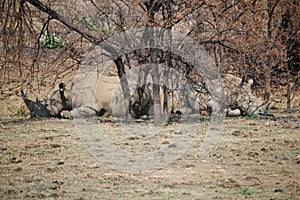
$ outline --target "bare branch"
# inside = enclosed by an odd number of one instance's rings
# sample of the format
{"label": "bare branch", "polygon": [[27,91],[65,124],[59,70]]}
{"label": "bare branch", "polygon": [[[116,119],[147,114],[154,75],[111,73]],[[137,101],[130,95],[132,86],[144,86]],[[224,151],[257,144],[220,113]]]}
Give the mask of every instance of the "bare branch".
{"label": "bare branch", "polygon": [[61,15],[57,13],[57,12],[45,5],[41,2],[38,0],[25,0],[34,6],[38,9],[48,14],[54,19],[58,20],[59,21],[70,29],[78,33],[83,37],[94,44],[98,44],[104,41],[102,37],[98,38],[84,31],[77,28],[77,26],[70,22]]}

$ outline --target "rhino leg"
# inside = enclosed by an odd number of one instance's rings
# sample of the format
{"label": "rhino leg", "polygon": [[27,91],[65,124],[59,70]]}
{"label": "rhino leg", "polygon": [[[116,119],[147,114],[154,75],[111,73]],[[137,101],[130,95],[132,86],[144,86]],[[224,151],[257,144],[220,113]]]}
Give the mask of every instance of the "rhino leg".
{"label": "rhino leg", "polygon": [[95,116],[97,115],[97,111],[93,108],[91,107],[81,106],[83,107],[74,108],[71,112],[71,117],[75,118],[79,118],[90,117]]}
{"label": "rhino leg", "polygon": [[228,109],[226,112],[226,116],[229,117],[237,117],[242,115],[241,110],[239,109]]}

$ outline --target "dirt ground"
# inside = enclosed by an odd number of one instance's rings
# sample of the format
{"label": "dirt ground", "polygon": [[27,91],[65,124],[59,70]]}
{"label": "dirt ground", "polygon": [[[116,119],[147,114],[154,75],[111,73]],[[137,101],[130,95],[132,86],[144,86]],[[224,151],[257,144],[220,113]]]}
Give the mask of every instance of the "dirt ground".
{"label": "dirt ground", "polygon": [[[205,158],[199,159],[196,155],[203,140],[203,135],[196,138],[190,148],[174,162],[162,168],[146,173],[136,173],[124,172],[111,168],[97,159],[89,153],[78,134],[74,121],[70,119],[0,119],[0,199],[202,199],[279,199],[300,199],[300,115],[299,111],[287,114],[276,110],[275,117],[260,117],[226,118],[224,122],[224,129],[219,138],[217,145]],[[161,145],[170,145],[176,130],[176,124],[172,124],[165,133],[153,136],[150,142],[141,136],[134,137],[115,133],[107,136],[116,144],[128,151],[151,151]],[[117,127],[116,123],[110,122],[101,122],[101,126],[110,131],[109,127]],[[199,123],[205,127],[208,123],[207,119]]]}

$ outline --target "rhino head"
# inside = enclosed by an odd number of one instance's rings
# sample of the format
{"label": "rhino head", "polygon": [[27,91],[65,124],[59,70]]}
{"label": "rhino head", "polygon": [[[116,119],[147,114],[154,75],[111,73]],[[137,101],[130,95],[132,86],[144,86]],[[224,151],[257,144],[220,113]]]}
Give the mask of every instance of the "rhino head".
{"label": "rhino head", "polygon": [[143,115],[148,115],[149,113],[150,108],[153,106],[153,101],[151,93],[151,91],[148,86],[143,85],[142,87],[136,89],[132,95],[130,99],[130,113],[132,118],[137,119],[141,117]]}
{"label": "rhino head", "polygon": [[46,117],[61,117],[61,111],[66,110],[70,110],[72,109],[72,105],[71,90],[66,88],[66,85],[63,83],[61,83],[50,92],[49,97],[41,101],[37,100],[33,101],[27,98],[22,89],[21,94],[22,98],[30,112],[30,116],[35,118]]}
{"label": "rhino head", "polygon": [[[144,84],[144,86],[135,90],[130,99],[130,111],[131,117],[136,119],[141,117],[143,115],[152,115],[154,114],[153,105],[154,107],[153,97],[152,92],[153,94],[152,84],[148,84],[146,87]],[[172,114],[180,115],[179,106],[179,100],[171,90],[169,90],[167,95],[168,107],[169,112]],[[163,86],[160,86],[160,102],[162,106],[164,102]]]}

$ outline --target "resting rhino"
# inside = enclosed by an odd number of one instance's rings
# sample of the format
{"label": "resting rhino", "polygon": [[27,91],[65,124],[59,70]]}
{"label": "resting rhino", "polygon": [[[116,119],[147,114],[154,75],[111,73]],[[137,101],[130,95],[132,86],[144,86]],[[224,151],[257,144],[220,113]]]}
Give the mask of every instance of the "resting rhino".
{"label": "resting rhino", "polygon": [[[115,76],[101,76],[97,82],[95,87],[91,81],[91,85],[87,80],[86,83],[77,82],[61,83],[55,86],[53,90],[49,93],[48,98],[41,101],[33,101],[27,98],[23,91],[21,91],[22,97],[30,112],[31,117],[61,117],[60,113],[64,110],[71,111],[71,117],[94,116],[94,115],[103,116],[125,117],[126,111],[121,89],[119,77]],[[138,116],[137,114],[134,118],[138,118],[142,115],[148,115],[153,105],[152,96],[152,92],[148,86],[142,98],[142,102],[139,106]],[[127,106],[130,108],[135,108],[138,103],[134,100],[137,94],[137,90],[133,90],[129,91],[133,94],[131,98],[131,106]],[[91,74],[88,78],[97,80],[96,74]],[[131,88],[135,88],[135,83],[129,83]],[[172,99],[172,103],[176,100]]]}
{"label": "resting rhino", "polygon": [[[95,115],[102,116],[107,116],[111,115],[116,116],[125,116],[124,101],[120,100],[120,94],[114,94],[114,91],[117,85],[120,84],[119,78],[116,76],[102,76],[99,80],[96,87],[89,85],[71,82],[67,83],[61,83],[55,86],[53,90],[49,93],[48,98],[41,101],[33,101],[27,98],[23,91],[21,91],[22,97],[27,107],[30,111],[31,117],[61,117],[60,113],[64,110],[71,111],[71,116],[74,117],[91,116]],[[91,78],[96,78],[94,77],[88,77]]]}
{"label": "resting rhino", "polygon": [[252,86],[254,82],[253,79],[249,79],[247,82],[243,82],[241,78],[234,76],[230,74],[226,74],[224,78],[223,77],[225,90],[226,99],[227,115],[230,116],[234,116],[239,115],[238,110],[241,112],[239,113],[243,115],[260,114],[266,114],[267,112],[267,108],[269,104],[269,101],[264,101],[264,100],[253,95],[252,90]]}
{"label": "resting rhino", "polygon": [[[225,100],[224,98],[225,106],[225,112],[226,116],[230,116],[233,117],[242,115],[261,114],[267,114],[267,107],[269,103],[259,98],[254,96],[251,89],[254,81],[251,78],[248,82],[243,82],[241,78],[235,76],[230,74],[225,74],[222,79],[224,90]],[[189,96],[189,98],[184,98],[180,100],[185,106],[189,108],[189,112],[195,113],[199,112],[203,113],[203,111],[208,112],[209,115],[211,112],[213,102],[213,98],[206,90],[200,89],[196,93],[193,87],[190,91],[194,90],[193,94],[185,94],[181,96]]]}

